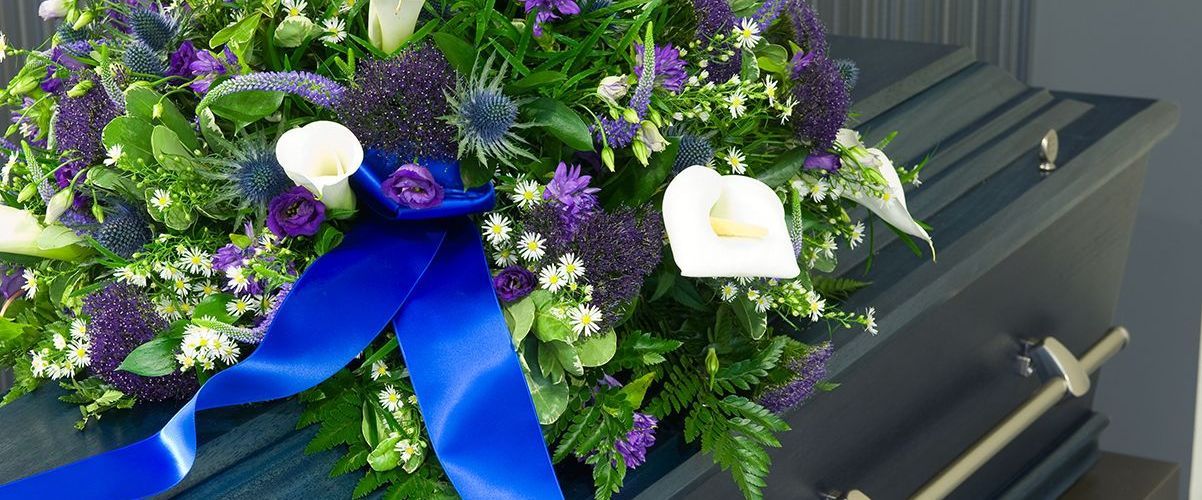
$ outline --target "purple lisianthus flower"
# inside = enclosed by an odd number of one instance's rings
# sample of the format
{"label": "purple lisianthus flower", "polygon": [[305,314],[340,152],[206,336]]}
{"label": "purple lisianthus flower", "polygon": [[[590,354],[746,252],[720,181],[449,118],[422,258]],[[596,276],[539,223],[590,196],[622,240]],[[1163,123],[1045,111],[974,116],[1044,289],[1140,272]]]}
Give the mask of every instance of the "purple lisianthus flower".
{"label": "purple lisianthus flower", "polygon": [[195,54],[195,58],[188,64],[193,77],[202,77],[192,84],[191,88],[199,93],[207,93],[216,79],[227,74],[235,73],[240,69],[238,57],[226,46],[220,56],[210,51],[200,51]]}
{"label": "purple lisianthus flower", "polygon": [[615,442],[615,448],[623,458],[627,467],[633,469],[646,462],[646,452],[655,442],[655,432],[658,422],[656,418],[651,415],[636,411],[633,416],[633,428],[627,433],[626,437]]}
{"label": "purple lisianthus flower", "polygon": [[537,279],[532,272],[521,266],[511,265],[498,273],[494,278],[494,287],[499,298],[505,302],[514,302],[527,296],[534,290]]}
{"label": "purple lisianthus flower", "polygon": [[5,303],[24,294],[23,286],[27,283],[24,277],[24,268],[17,266],[12,266],[0,264],[0,297]]}
{"label": "purple lisianthus flower", "polygon": [[[687,64],[681,57],[679,49],[670,44],[656,46],[655,51],[655,81],[665,89],[678,94],[683,88],[688,76],[685,69]],[[644,50],[642,44],[636,44],[637,64],[634,69],[636,75],[641,77],[643,70],[643,56]]]}
{"label": "purple lisianthus flower", "polygon": [[805,170],[822,170],[828,172],[833,172],[838,171],[841,167],[841,161],[839,156],[829,153],[823,152],[810,154],[805,160],[803,166]]}
{"label": "purple lisianthus flower", "polygon": [[253,256],[253,250],[248,248],[244,250],[231,243],[226,245],[217,251],[212,259],[211,266],[213,270],[220,273],[224,273],[229,268],[242,266],[245,261]]}
{"label": "purple lisianthus flower", "polygon": [[192,63],[197,61],[198,57],[198,51],[190,40],[182,42],[179,48],[170,55],[169,60],[167,75],[183,78],[191,78],[193,74],[191,68]]}
{"label": "purple lisianthus flower", "polygon": [[325,219],[326,206],[316,198],[306,187],[297,186],[275,197],[269,204],[268,209],[267,226],[276,235],[280,237],[309,236],[315,235]]}
{"label": "purple lisianthus flower", "polygon": [[427,168],[416,164],[405,164],[400,167],[385,180],[382,187],[385,195],[390,199],[404,206],[415,209],[425,209],[437,207],[443,202],[445,195],[444,189],[433,176]]}
{"label": "purple lisianthus flower", "polygon": [[547,186],[543,196],[545,200],[554,200],[568,207],[572,207],[583,204],[595,204],[596,198],[595,194],[601,189],[589,187],[591,176],[587,175],[581,175],[581,168],[577,165],[568,166],[565,162],[560,162],[551,181]]}

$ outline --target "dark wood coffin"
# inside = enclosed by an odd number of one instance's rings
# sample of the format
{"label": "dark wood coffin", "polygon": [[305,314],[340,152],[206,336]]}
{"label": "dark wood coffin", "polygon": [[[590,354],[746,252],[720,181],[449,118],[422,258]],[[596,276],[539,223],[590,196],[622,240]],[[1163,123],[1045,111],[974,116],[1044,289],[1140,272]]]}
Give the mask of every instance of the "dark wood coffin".
{"label": "dark wood coffin", "polygon": [[[887,150],[899,164],[912,165],[931,154],[922,185],[908,193],[911,213],[933,226],[939,261],[916,256],[882,226],[874,232],[877,251],[868,269],[866,250],[844,255],[838,272],[875,283],[849,299],[848,308],[876,307],[881,330],[877,336],[817,328],[797,334],[809,341],[833,340],[837,348],[829,371],[840,387],[816,397],[787,417],[793,430],[783,435],[764,494],[770,498],[840,498],[839,492],[857,490],[874,499],[907,498],[1029,398],[1041,385],[1040,377],[1020,375],[1016,362],[1023,340],[1054,337],[1079,356],[1102,336],[1112,320],[1149,150],[1176,124],[1176,108],[1153,100],[1062,93],[1030,88],[999,69],[976,61],[967,49],[933,45],[836,38],[832,51],[856,60],[864,71],[855,95],[856,124],[870,144],[896,130],[903,132]],[[187,498],[347,498],[358,478],[353,475],[328,478],[336,453],[304,456],[303,449],[315,430],[294,431],[299,405],[292,400],[207,412],[199,419],[200,453],[190,476],[167,496]],[[1091,410],[1091,396],[1062,400],[954,491],[953,498],[1044,498],[1061,494],[1097,459],[1097,438],[1107,419]],[[44,389],[0,410],[0,481],[8,481],[137,440],[155,431],[175,409],[164,405],[108,417],[82,434],[70,431],[76,410],[59,402],[54,389]],[[623,498],[739,498],[730,477],[681,438],[679,424],[664,422],[646,464],[630,473]],[[592,498],[592,483],[587,471],[568,464],[559,471],[568,498]],[[1059,153],[1052,172],[1041,171],[1040,141],[1051,129],[1059,133]]]}

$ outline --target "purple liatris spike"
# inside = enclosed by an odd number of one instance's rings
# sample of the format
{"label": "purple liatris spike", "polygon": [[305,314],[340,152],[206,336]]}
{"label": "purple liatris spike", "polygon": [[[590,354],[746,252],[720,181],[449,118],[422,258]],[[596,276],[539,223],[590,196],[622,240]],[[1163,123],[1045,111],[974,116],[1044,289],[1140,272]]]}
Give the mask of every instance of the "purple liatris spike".
{"label": "purple liatris spike", "polygon": [[204,98],[202,105],[224,96],[246,91],[258,91],[281,92],[297,96],[323,108],[332,108],[340,102],[346,93],[346,88],[330,79],[313,73],[297,71],[290,72],[264,72],[235,76],[213,88]]}

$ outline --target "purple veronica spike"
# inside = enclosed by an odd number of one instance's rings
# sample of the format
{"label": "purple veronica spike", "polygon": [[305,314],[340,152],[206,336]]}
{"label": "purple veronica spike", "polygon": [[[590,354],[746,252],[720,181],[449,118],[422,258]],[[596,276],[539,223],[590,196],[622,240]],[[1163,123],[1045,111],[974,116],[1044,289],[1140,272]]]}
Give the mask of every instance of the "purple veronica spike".
{"label": "purple veronica spike", "polygon": [[793,374],[789,380],[777,386],[770,388],[762,393],[759,399],[760,404],[774,413],[780,414],[797,406],[813,394],[819,382],[826,378],[827,368],[827,363],[833,353],[833,346],[828,342],[818,346],[814,346],[811,351],[788,362],[787,367]]}
{"label": "purple veronica spike", "polygon": [[[686,63],[681,57],[679,49],[670,44],[655,47],[654,67],[657,74],[655,79],[663,88],[678,94],[683,88],[688,76],[685,69]],[[636,52],[638,53],[637,64],[635,68],[635,74],[641,78],[643,69],[644,47],[640,44],[636,44]]]}
{"label": "purple veronica spike", "polygon": [[[638,46],[642,51],[641,60],[646,62],[638,69],[639,73],[638,82],[629,107],[635,111],[640,121],[643,119],[649,107],[651,95],[655,85],[657,73],[657,62],[653,43],[646,46]],[[639,124],[629,122],[621,118],[617,119],[603,118],[601,122],[605,133],[605,139],[612,148],[622,148],[631,144],[639,128]],[[601,139],[600,132],[597,140]]]}
{"label": "purple veronica spike", "polygon": [[204,101],[209,101],[224,96],[246,91],[263,91],[282,92],[300,97],[316,105],[326,108],[332,108],[338,104],[346,93],[346,88],[330,79],[313,73],[294,71],[290,72],[266,72],[235,76],[214,88],[205,97]]}

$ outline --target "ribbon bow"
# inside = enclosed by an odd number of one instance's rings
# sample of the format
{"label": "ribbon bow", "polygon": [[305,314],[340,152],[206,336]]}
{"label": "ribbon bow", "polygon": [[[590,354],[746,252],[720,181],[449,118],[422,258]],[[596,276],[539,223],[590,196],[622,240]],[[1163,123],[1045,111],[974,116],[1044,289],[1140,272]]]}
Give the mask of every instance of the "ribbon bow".
{"label": "ribbon bow", "polygon": [[494,291],[480,236],[468,215],[489,210],[496,201],[492,185],[464,190],[456,164],[435,164],[428,167],[448,191],[442,206],[418,211],[400,207],[382,194],[381,179],[397,166],[394,158],[371,152],[352,182],[367,209],[340,246],[313,262],[287,295],[261,344],[247,359],[211,377],[161,431],[136,443],[0,486],[0,498],[140,498],[164,492],[185,478],[196,457],[196,411],[289,397],[317,385],[351,362],[391,321],[396,332],[435,453],[459,494],[466,499],[562,499],[530,394]]}

